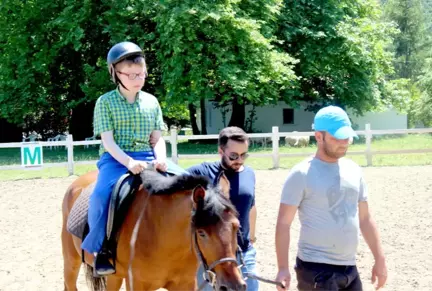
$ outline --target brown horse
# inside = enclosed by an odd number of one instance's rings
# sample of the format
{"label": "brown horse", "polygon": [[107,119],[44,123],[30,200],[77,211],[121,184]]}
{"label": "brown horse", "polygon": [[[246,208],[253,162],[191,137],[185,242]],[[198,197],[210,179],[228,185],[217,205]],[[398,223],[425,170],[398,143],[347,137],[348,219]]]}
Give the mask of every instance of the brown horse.
{"label": "brown horse", "polygon": [[[236,262],[238,220],[236,211],[228,197],[229,182],[224,175],[219,179],[217,187],[213,187],[205,177],[190,175],[166,177],[152,170],[146,170],[141,174],[142,184],[136,193],[133,201],[120,228],[116,260],[116,273],[103,278],[93,278],[93,256],[85,252],[86,277],[94,290],[119,290],[125,278],[127,290],[154,290],[161,288],[172,290],[193,290],[197,289],[196,276],[200,258],[208,270],[215,290],[246,290],[246,285]],[[88,191],[97,178],[97,170],[81,176],[70,185],[63,200],[63,225],[61,237],[64,262],[64,286],[67,291],[77,290],[76,283],[82,261],[81,239],[68,232],[67,227],[68,215],[81,192]],[[136,224],[138,229],[135,233],[136,242],[131,249],[131,240]]]}

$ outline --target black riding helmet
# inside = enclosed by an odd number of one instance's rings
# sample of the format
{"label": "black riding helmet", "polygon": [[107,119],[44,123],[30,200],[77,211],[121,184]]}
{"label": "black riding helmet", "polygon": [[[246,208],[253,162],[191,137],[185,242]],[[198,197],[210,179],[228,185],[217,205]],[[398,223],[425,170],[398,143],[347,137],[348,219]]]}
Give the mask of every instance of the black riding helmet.
{"label": "black riding helmet", "polygon": [[[111,76],[113,82],[117,84],[120,80],[117,78],[114,67],[116,64],[130,56],[143,56],[144,58],[144,53],[142,49],[136,44],[131,42],[125,41],[126,42],[121,42],[114,45],[109,51],[107,57],[107,61],[109,72]],[[122,85],[124,88],[123,84]]]}

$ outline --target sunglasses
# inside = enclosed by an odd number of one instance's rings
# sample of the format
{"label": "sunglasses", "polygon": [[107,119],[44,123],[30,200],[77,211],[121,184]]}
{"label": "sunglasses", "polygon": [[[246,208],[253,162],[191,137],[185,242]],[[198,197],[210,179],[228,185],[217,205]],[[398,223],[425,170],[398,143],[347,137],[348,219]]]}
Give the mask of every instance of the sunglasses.
{"label": "sunglasses", "polygon": [[239,159],[240,158],[244,160],[250,155],[247,153],[243,153],[239,155],[240,154],[234,153],[230,153],[230,154],[226,156],[228,157],[230,161],[235,161]]}

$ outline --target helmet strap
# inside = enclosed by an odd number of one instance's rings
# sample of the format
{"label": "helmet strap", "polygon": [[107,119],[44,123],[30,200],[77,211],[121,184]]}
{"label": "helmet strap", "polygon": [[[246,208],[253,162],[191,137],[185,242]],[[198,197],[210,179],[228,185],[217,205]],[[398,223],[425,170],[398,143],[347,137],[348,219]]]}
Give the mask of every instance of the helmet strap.
{"label": "helmet strap", "polygon": [[129,90],[121,81],[117,76],[116,72],[114,71],[115,76],[114,74],[115,82],[116,84],[120,84],[125,90],[129,91]]}
{"label": "helmet strap", "polygon": [[117,78],[118,82],[125,90],[129,91],[129,89],[125,87],[123,83]]}
{"label": "helmet strap", "polygon": [[112,77],[112,81],[117,85],[120,84],[125,90],[129,91],[129,89],[124,86],[124,85],[119,78],[118,79],[117,73],[115,69],[115,65],[113,64],[111,64],[109,68],[110,73]]}

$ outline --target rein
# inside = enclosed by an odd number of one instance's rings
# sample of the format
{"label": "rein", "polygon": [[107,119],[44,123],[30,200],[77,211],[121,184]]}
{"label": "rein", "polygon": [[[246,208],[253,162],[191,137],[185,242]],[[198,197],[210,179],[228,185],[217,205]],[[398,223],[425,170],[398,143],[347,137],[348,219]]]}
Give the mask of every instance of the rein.
{"label": "rein", "polygon": [[135,224],[132,234],[130,242],[130,257],[128,269],[128,274],[130,285],[130,289],[134,291],[133,284],[133,277],[131,265],[135,254],[135,246],[138,234],[138,231],[148,203],[149,199],[152,196],[149,192],[148,195],[145,201],[137,221]]}

